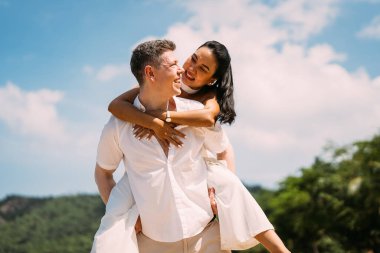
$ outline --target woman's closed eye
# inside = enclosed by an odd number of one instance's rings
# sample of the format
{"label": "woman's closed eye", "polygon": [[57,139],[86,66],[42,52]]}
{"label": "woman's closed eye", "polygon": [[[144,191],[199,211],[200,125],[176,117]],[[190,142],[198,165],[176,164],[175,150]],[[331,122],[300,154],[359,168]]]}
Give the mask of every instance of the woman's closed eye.
{"label": "woman's closed eye", "polygon": [[209,72],[203,67],[200,67],[200,70],[205,73]]}

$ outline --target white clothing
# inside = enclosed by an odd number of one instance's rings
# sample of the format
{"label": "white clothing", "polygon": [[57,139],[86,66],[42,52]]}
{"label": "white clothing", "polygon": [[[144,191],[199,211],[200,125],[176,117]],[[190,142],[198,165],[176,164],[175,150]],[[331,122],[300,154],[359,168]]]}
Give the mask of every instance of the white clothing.
{"label": "white clothing", "polygon": [[168,242],[158,242],[151,239],[147,237],[142,233],[137,234],[137,240],[139,249],[139,253],[231,253],[231,250],[222,250],[220,247],[220,235],[219,222],[216,220],[211,221],[202,232],[190,238],[183,239],[179,241],[167,243]]}
{"label": "white clothing", "polygon": [[101,220],[101,224],[95,235],[91,253],[137,253],[139,252],[135,230],[135,225],[139,214],[130,187],[127,174],[125,174],[113,188],[110,194],[108,202],[106,206],[106,210],[105,214]]}
{"label": "white clothing", "polygon": [[[253,237],[258,234],[267,230],[274,229],[262,210],[255,200],[247,190],[236,175],[229,171],[223,163],[212,158],[205,158],[208,168],[208,185],[215,188],[215,194],[218,210],[218,216],[220,229],[221,247],[222,250],[241,250],[250,248],[256,246],[259,242]],[[129,184],[128,176],[126,173],[113,189],[106,207],[106,212],[101,221],[101,225],[94,238],[93,247],[91,253],[123,253],[127,252],[132,253],[139,253],[134,228],[138,215],[132,193]]]}
{"label": "white clothing", "polygon": [[225,162],[208,157],[204,157],[208,167],[208,179],[207,177],[208,186],[215,188],[215,198],[217,205],[221,239],[221,249],[228,250],[244,250],[255,246],[260,243],[254,237],[260,233],[274,228],[258,204],[237,176],[228,169]]}
{"label": "white clothing", "polygon": [[[170,148],[167,157],[156,138],[139,140],[134,137],[132,124],[112,117],[103,129],[98,148],[97,163],[101,168],[113,170],[117,168],[121,160],[123,160],[129,180],[131,189],[141,218],[144,234],[155,241],[166,242],[172,242],[191,237],[201,232],[213,217],[209,201],[207,187],[207,167],[201,156],[203,145],[212,152],[217,153],[224,151],[227,147],[228,140],[223,131],[214,129],[180,126],[182,132],[186,135],[181,148]],[[203,108],[203,104],[192,100],[174,97],[177,111],[191,110]],[[136,97],[135,106],[141,109],[141,104]]]}

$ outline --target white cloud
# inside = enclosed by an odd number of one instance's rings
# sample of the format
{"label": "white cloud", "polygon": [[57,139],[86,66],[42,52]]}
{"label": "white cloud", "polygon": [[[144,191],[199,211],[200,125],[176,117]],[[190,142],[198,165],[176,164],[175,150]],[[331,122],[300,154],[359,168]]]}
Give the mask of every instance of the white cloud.
{"label": "white cloud", "polygon": [[[363,68],[351,73],[339,64],[346,59],[345,54],[337,52],[328,44],[306,46],[309,38],[320,32],[333,21],[338,12],[338,0],[316,1],[297,0],[279,1],[270,5],[263,2],[243,0],[235,1],[227,0],[222,2],[208,1],[193,1],[184,4],[192,14],[188,21],[172,25],[165,36],[177,42],[179,55],[182,60],[203,42],[215,39],[226,45],[232,57],[238,117],[235,125],[228,129],[232,142],[237,144],[236,153],[239,158],[239,152],[263,155],[252,162],[266,166],[264,172],[258,167],[253,174],[250,154],[238,160],[239,174],[243,179],[271,185],[286,174],[294,172],[299,166],[308,165],[321,150],[327,140],[333,140],[339,143],[346,143],[361,138],[367,138],[376,132],[380,122],[380,95],[379,78],[371,79]],[[241,145],[250,150],[238,150]]]}
{"label": "white cloud", "polygon": [[96,75],[96,79],[100,81],[109,81],[113,79],[121,76],[125,76],[129,75],[130,71],[129,65],[125,64],[117,65],[111,65],[111,64],[103,67],[98,71]]}
{"label": "white cloud", "polygon": [[23,134],[42,137],[49,139],[61,139],[65,137],[64,126],[63,121],[58,117],[56,107],[57,103],[63,98],[63,93],[59,91],[55,91],[44,89],[36,91],[24,91],[10,81],[4,86],[0,88],[0,101],[2,101],[2,105],[0,108],[0,119],[14,131]]}
{"label": "white cloud", "polygon": [[[77,193],[78,189],[95,192],[96,188],[92,177],[95,161],[97,142],[101,132],[102,125],[107,117],[106,109],[97,113],[95,118],[86,122],[82,120],[70,121],[64,120],[57,110],[58,103],[63,102],[64,94],[60,91],[44,89],[27,91],[8,81],[5,85],[0,86],[0,124],[8,127],[10,131],[3,131],[0,137],[0,153],[4,154],[1,162],[18,164],[11,168],[17,172],[8,174],[13,177],[22,175],[28,177],[27,182],[21,185],[18,183],[8,184],[12,187],[3,186],[0,190],[4,193],[43,194],[56,194]],[[77,108],[83,114],[83,118],[87,117],[85,109]],[[41,177],[47,178],[41,181]]]}
{"label": "white cloud", "polygon": [[106,82],[111,81],[117,78],[131,75],[131,73],[130,68],[128,64],[109,64],[102,66],[100,69],[96,70],[93,66],[87,65],[83,66],[82,71],[84,73],[89,76],[95,77],[95,79],[102,82]]}
{"label": "white cloud", "polygon": [[358,37],[365,38],[369,38],[380,39],[380,16],[377,16],[373,18],[370,24],[357,33]]}
{"label": "white cloud", "polygon": [[284,27],[292,39],[300,40],[307,39],[311,35],[317,34],[335,18],[337,14],[337,0],[314,1],[304,0],[291,0],[289,1],[280,1],[278,5],[273,10],[273,17],[285,23]]}

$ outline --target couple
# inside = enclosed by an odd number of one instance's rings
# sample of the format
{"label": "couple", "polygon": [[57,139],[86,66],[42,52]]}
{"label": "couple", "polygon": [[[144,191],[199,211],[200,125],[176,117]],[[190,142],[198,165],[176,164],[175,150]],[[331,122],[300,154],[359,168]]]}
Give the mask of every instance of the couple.
{"label": "couple", "polygon": [[[104,128],[99,142],[95,177],[102,200],[106,203],[106,211],[95,237],[91,253],[120,252],[138,252],[142,253],[159,252],[228,252],[232,249],[244,249],[255,246],[259,241],[271,252],[289,252],[274,231],[272,226],[256,202],[234,174],[226,168],[234,169],[233,152],[227,137],[215,119],[223,123],[232,123],[235,118],[232,75],[228,51],[223,45],[215,41],[209,41],[198,48],[180,68],[174,54],[175,44],[167,40],[155,40],[142,43],[134,49],[131,59],[131,69],[139,84],[139,88],[129,91],[114,100],[108,109],[118,118],[112,117]],[[112,176],[122,159],[127,172],[116,185]],[[213,219],[215,213],[219,219]]]}

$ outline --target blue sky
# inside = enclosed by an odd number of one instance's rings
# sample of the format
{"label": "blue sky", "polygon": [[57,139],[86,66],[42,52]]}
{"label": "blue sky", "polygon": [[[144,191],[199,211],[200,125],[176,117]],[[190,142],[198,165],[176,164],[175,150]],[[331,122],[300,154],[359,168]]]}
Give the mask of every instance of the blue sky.
{"label": "blue sky", "polygon": [[368,138],[377,133],[380,125],[380,43],[380,0],[339,0],[311,1],[303,0],[269,1],[228,0],[220,1],[191,1],[185,2],[164,0],[88,1],[22,1],[0,0],[0,130],[0,198],[10,194],[41,195],[71,194],[82,192],[97,192],[93,177],[97,141],[101,130],[109,115],[106,108],[110,100],[136,83],[129,70],[128,64],[131,50],[137,43],[150,38],[168,37],[177,43],[177,54],[181,61],[204,41],[214,39],[219,40],[229,48],[233,61],[238,118],[235,124],[226,128],[236,152],[238,175],[246,182],[273,187],[286,176],[297,173],[300,167],[310,165],[314,156],[319,155],[324,145],[330,140],[338,144],[345,144],[361,138]]}

